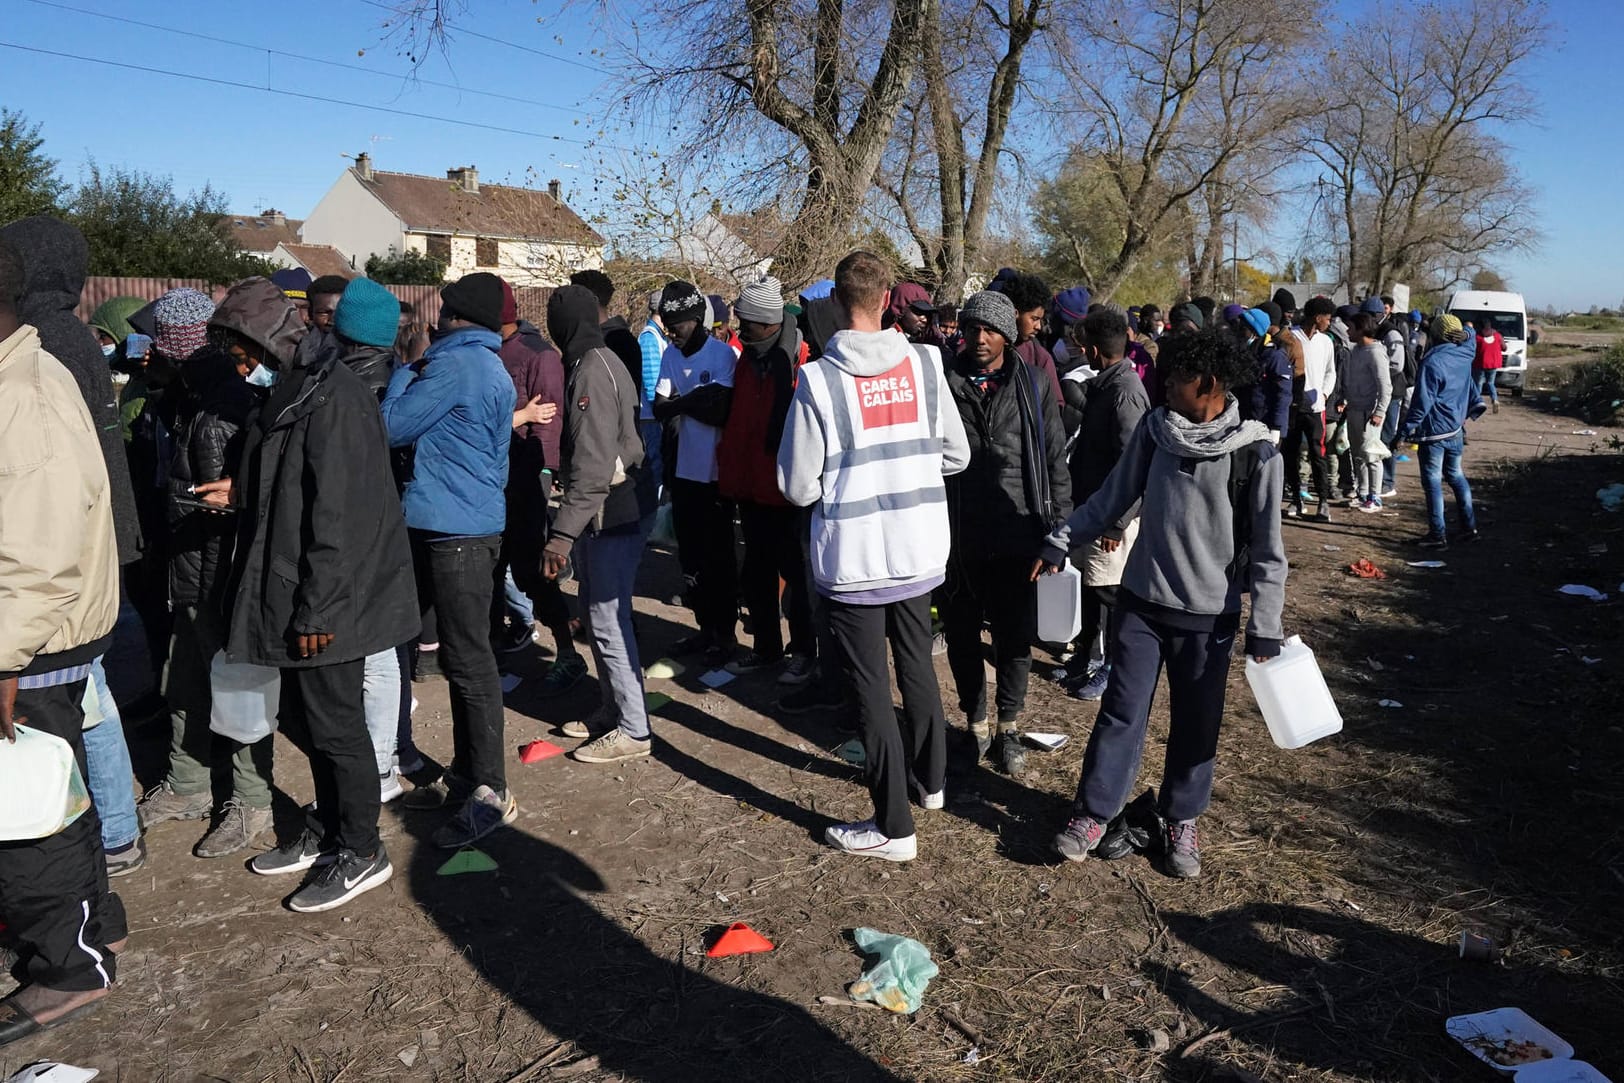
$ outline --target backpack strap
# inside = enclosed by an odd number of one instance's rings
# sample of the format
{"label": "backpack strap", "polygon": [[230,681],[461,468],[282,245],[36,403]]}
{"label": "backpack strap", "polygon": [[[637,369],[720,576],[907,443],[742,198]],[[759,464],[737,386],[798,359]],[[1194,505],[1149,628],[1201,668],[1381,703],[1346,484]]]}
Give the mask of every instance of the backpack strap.
{"label": "backpack strap", "polygon": [[1240,581],[1243,591],[1249,591],[1250,559],[1250,546],[1252,538],[1251,494],[1261,454],[1262,442],[1254,442],[1230,452],[1229,460],[1228,493],[1232,510],[1232,532],[1234,555],[1226,570],[1227,577],[1231,582]]}

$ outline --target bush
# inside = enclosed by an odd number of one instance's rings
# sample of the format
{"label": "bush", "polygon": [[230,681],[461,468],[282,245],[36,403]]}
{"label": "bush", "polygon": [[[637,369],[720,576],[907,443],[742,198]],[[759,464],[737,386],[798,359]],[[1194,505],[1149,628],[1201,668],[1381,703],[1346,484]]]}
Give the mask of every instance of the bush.
{"label": "bush", "polygon": [[1573,414],[1592,424],[1617,424],[1624,419],[1624,343],[1618,343],[1597,359],[1584,361],[1570,366],[1565,380],[1560,389],[1561,405],[1564,412]]}
{"label": "bush", "polygon": [[446,265],[443,261],[415,251],[408,251],[402,254],[379,255],[375,254],[369,257],[365,265],[366,276],[384,285],[438,285],[444,282]]}

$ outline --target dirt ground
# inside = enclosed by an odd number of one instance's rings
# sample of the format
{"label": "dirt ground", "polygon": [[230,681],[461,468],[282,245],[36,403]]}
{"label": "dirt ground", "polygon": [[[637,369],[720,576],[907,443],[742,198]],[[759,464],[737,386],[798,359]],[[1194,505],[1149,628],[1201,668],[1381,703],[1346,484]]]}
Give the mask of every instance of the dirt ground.
{"label": "dirt ground", "polygon": [[[1025,728],[1073,735],[1061,752],[1033,755],[1022,783],[970,765],[944,658],[938,667],[953,733],[947,809],[920,815],[920,859],[904,866],[842,858],[817,841],[826,824],[868,813],[858,772],[833,755],[850,718],[776,715],[773,677],[759,674],[707,693],[693,671],[649,688],[665,695],[652,759],[601,768],[558,758],[521,766],[516,746],[546,736],[595,705],[592,682],[560,701],[529,694],[546,660],[531,652],[510,667],[526,679],[508,696],[509,776],[522,810],[518,823],[484,842],[499,872],[437,877],[446,855],[426,842],[443,815],[386,807],[382,827],[396,870],[393,882],[332,915],[296,916],[281,905],[294,884],[250,875],[238,859],[204,862],[189,855],[202,825],[169,823],[150,832],[151,866],[118,884],[133,921],[118,988],[95,1016],[0,1051],[0,1076],[41,1057],[99,1068],[107,1081],[616,1080],[1463,1080],[1492,1078],[1442,1033],[1446,1016],[1510,1004],[1526,1008],[1612,1078],[1624,1080],[1621,771],[1624,766],[1624,514],[1601,512],[1594,491],[1624,477],[1624,460],[1528,396],[1472,428],[1467,460],[1486,538],[1440,555],[1446,567],[1420,570],[1404,541],[1422,530],[1414,462],[1401,466],[1400,496],[1381,517],[1339,511],[1332,525],[1287,527],[1292,564],[1286,625],[1315,647],[1347,722],[1343,734],[1291,753],[1270,743],[1236,660],[1213,808],[1203,822],[1205,877],[1191,883],[1167,879],[1143,859],[1058,866],[1046,844],[1065,818],[1094,711],[1034,675]],[[915,937],[942,967],[912,1018],[816,1003],[819,994],[840,995],[863,964],[848,935],[858,925]],[[666,603],[678,578],[670,556],[650,553],[637,606],[646,663],[689,624]],[[419,741],[435,755],[450,754],[446,685],[417,684]],[[773,953],[711,961],[706,934],[743,920],[777,943]],[[142,783],[160,777],[166,732],[162,725],[131,733]],[[1455,943],[1463,928],[1489,932],[1505,949],[1498,964],[1458,960]],[[295,802],[311,796],[303,758],[279,746],[277,782]],[[1166,712],[1159,701],[1142,786],[1156,784]],[[1603,604],[1557,594],[1566,582],[1612,593]],[[1356,580],[1344,568],[1364,557],[1388,578]]]}

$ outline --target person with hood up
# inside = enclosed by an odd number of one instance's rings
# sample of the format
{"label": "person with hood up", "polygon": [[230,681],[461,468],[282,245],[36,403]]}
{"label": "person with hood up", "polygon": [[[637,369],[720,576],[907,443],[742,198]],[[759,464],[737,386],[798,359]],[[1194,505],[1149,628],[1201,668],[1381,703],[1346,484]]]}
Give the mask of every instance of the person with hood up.
{"label": "person with hood up", "polygon": [[[96,430],[75,378],[42,346],[38,330],[22,321],[14,303],[25,277],[21,257],[0,241],[0,508],[0,638],[0,758],[8,755],[22,725],[66,743],[83,774],[88,773],[82,734],[92,663],[109,649],[118,608],[117,563],[107,467]],[[66,1021],[107,995],[116,977],[117,956],[127,945],[126,917],[119,896],[109,891],[96,803],[60,830],[40,838],[12,840],[0,845],[0,909],[20,986],[0,1001],[0,1047]]]}
{"label": "person with hood up", "polygon": [[944,346],[942,336],[932,325],[932,317],[936,310],[925,287],[913,282],[903,282],[896,285],[891,292],[891,297],[887,310],[887,323],[898,330],[912,343],[932,345],[940,349]]}
{"label": "person with hood up", "polygon": [[[991,755],[1002,771],[1016,778],[1024,772],[1025,756],[1017,726],[1025,703],[1037,625],[1037,592],[1028,572],[1044,538],[1070,513],[1070,476],[1066,464],[1066,441],[1056,396],[1038,370],[1015,354],[1017,308],[1005,294],[984,291],[968,298],[959,313],[967,347],[953,359],[945,377],[971,449],[967,467],[946,480],[952,546],[944,585],[937,595],[951,671],[979,759]],[[996,677],[997,737],[989,726],[982,624],[990,626]]]}
{"label": "person with hood up", "polygon": [[[401,313],[400,302],[387,288],[372,280],[360,278],[349,281],[333,313],[333,327],[340,349],[340,362],[356,375],[381,403],[398,362],[394,349]],[[408,679],[410,659],[409,644],[401,644],[366,657],[363,686],[368,731],[373,744],[382,803],[399,798],[403,792],[395,760],[398,747],[401,762],[411,768],[420,757],[411,742],[411,697]]]}
{"label": "person with hood up", "polygon": [[633,588],[655,502],[653,478],[643,467],[643,445],[638,426],[639,391],[614,353],[604,344],[596,298],[584,287],[572,285],[557,289],[548,300],[547,331],[561,350],[567,378],[559,480],[562,492],[543,556],[543,574],[555,580],[573,563],[583,618],[599,677],[599,707],[587,718],[564,725],[565,736],[592,739],[573,751],[574,758],[585,763],[612,763],[649,755],[651,734],[638,647],[633,627]]}
{"label": "person with hood up", "polygon": [[[827,599],[829,620],[845,674],[855,694],[874,817],[825,829],[825,841],[843,853],[905,862],[917,856],[917,840],[909,800],[910,788],[927,810],[945,806],[946,736],[941,700],[931,656],[930,593],[944,582],[951,537],[944,477],[964,470],[970,451],[959,412],[952,402],[938,350],[913,345],[881,326],[892,281],[886,264],[871,252],[857,251],[844,257],[836,268],[836,294],[845,328],[833,334],[820,357],[801,368],[777,456],[778,487],[790,504],[810,508],[810,559],[815,589]],[[885,653],[889,641],[904,706],[895,711]]]}
{"label": "person with hood up", "polygon": [[415,559],[420,604],[434,607],[438,636],[438,661],[450,687],[454,753],[452,763],[440,779],[414,789],[403,801],[409,809],[432,809],[460,801],[459,812],[432,837],[436,845],[453,850],[468,845],[517,818],[517,806],[506,784],[504,721],[501,679],[489,633],[495,576],[505,522],[505,492],[517,394],[499,356],[504,296],[500,278],[477,271],[442,288],[438,336],[417,365],[395,370],[381,407],[391,446],[415,445],[412,476],[402,499]]}
{"label": "person with hood up", "polygon": [[685,595],[694,612],[699,631],[672,645],[673,654],[703,653],[708,667],[720,667],[730,660],[735,644],[737,574],[731,510],[719,491],[717,447],[730,407],[737,357],[729,345],[711,336],[705,325],[707,301],[693,284],[674,281],[663,290],[660,314],[672,340],[663,357],[654,406],[654,418],[668,425],[670,436],[665,457],[679,559],[686,585]]}
{"label": "person with hood up", "polygon": [[795,324],[786,320],[780,282],[769,276],[745,286],[735,306],[743,336],[744,352],[735,368],[732,401],[717,449],[719,490],[723,498],[736,502],[745,545],[740,585],[754,632],[754,649],[727,665],[729,672],[744,674],[782,664],[786,654],[780,616],[787,617],[789,626],[788,663],[779,679],[785,685],[802,685],[813,676],[817,650],[800,535],[806,530],[805,512],[786,502],[776,483],[776,458],[799,369],[809,353]]}
{"label": "person with hood up", "polygon": [[[363,701],[365,658],[409,639],[419,623],[410,554],[377,399],[340,359],[338,345],[327,333],[306,329],[293,304],[267,278],[251,277],[231,288],[210,320],[253,383],[271,382],[269,398],[250,422],[240,463],[232,477],[195,486],[206,502],[236,508],[237,536],[228,591],[230,614],[224,650],[227,662],[273,667],[281,671],[280,729],[309,758],[317,801],[313,821],[298,837],[249,861],[251,871],[265,876],[316,870],[286,902],[296,913],[331,910],[386,882],[394,871],[378,834],[379,790]],[[274,380],[254,376],[263,367]]]}
{"label": "person with hood up", "polygon": [[[272,737],[245,745],[211,731],[211,661],[224,645],[228,584],[237,527],[231,515],[197,509],[193,488],[235,474],[241,457],[249,415],[258,406],[258,392],[244,378],[247,372],[220,344],[205,337],[216,306],[199,292],[182,288],[163,295],[157,310],[159,335],[177,355],[184,395],[175,416],[174,453],[167,475],[169,535],[169,596],[173,619],[163,693],[170,709],[171,733],[168,769],[164,780],[141,799],[140,818],[145,830],[164,822],[215,818],[212,826],[192,850],[200,858],[222,857],[241,851],[271,825]],[[213,798],[212,773],[217,756],[231,763],[231,796],[217,808]]]}
{"label": "person with hood up", "polygon": [[112,363],[117,355],[118,349],[135,330],[129,323],[129,317],[143,308],[147,303],[144,299],[132,296],[118,296],[103,302],[92,314],[89,325],[96,334],[104,356]]}
{"label": "person with hood up", "polygon": [[1399,440],[1417,443],[1420,472],[1430,529],[1416,544],[1429,549],[1447,549],[1449,541],[1444,512],[1443,484],[1446,480],[1454,493],[1460,529],[1456,540],[1476,541],[1479,537],[1470,487],[1461,466],[1465,446],[1464,424],[1479,415],[1483,408],[1472,370],[1476,352],[1472,337],[1455,314],[1442,314],[1434,318],[1428,329],[1432,345],[1422,358],[1410,404],[1400,427]]}
{"label": "person with hood up", "polygon": [[1110,680],[1086,751],[1073,815],[1052,845],[1067,860],[1082,861],[1104,842],[1105,853],[1125,853],[1105,836],[1118,820],[1138,776],[1153,695],[1164,667],[1167,674],[1171,719],[1160,796],[1165,870],[1177,878],[1200,875],[1196,821],[1209,804],[1234,636],[1239,628],[1243,592],[1253,595],[1245,651],[1260,662],[1279,655],[1287,565],[1279,518],[1281,460],[1262,422],[1242,420],[1231,388],[1252,365],[1230,336],[1216,330],[1172,335],[1162,346],[1168,404],[1145,415],[1104,485],[1050,537],[1032,575],[1056,569],[1072,546],[1102,536],[1138,503],[1140,531],[1124,569],[1114,620]]}

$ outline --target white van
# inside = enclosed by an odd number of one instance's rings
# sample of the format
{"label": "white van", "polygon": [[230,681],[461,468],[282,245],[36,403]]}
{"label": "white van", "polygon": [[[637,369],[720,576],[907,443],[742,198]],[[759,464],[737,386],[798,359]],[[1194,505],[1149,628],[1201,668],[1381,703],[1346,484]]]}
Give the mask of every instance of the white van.
{"label": "white van", "polygon": [[1456,292],[1450,299],[1446,310],[1475,328],[1486,316],[1504,339],[1504,365],[1496,379],[1497,386],[1509,387],[1514,398],[1522,396],[1527,366],[1528,342],[1528,326],[1524,298],[1520,293],[1469,290]]}

